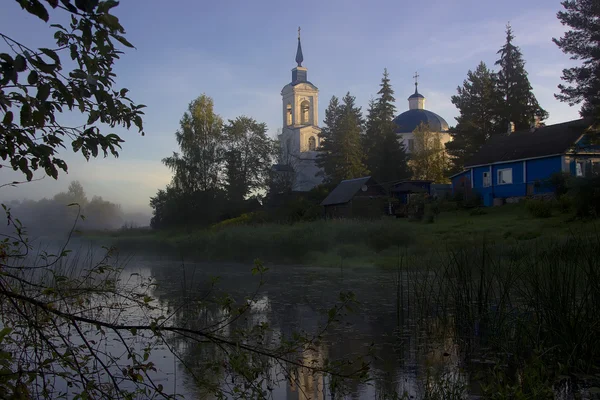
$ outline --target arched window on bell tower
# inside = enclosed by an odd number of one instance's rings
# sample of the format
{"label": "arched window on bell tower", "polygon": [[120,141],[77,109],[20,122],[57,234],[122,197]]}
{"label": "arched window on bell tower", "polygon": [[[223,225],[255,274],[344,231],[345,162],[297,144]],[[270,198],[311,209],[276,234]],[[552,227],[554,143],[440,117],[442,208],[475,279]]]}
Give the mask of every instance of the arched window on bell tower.
{"label": "arched window on bell tower", "polygon": [[293,124],[292,113],[292,108],[291,104],[288,103],[287,107],[286,108],[286,122],[288,126],[291,126]]}
{"label": "arched window on bell tower", "polygon": [[304,100],[301,104],[301,124],[306,125],[310,123],[310,118],[309,114],[310,110],[310,104],[308,100]]}
{"label": "arched window on bell tower", "polygon": [[311,136],[308,140],[308,147],[309,151],[316,151],[316,140],[314,136]]}

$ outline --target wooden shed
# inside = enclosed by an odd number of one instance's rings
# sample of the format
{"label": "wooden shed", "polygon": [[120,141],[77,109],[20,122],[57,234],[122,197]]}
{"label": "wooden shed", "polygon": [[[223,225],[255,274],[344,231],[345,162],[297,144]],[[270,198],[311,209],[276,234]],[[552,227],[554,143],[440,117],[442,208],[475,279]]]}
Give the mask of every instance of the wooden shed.
{"label": "wooden shed", "polygon": [[324,208],[326,217],[331,218],[377,218],[386,214],[388,202],[387,194],[384,188],[380,185],[371,177],[365,177],[347,180],[342,181],[325,199],[321,204]]}

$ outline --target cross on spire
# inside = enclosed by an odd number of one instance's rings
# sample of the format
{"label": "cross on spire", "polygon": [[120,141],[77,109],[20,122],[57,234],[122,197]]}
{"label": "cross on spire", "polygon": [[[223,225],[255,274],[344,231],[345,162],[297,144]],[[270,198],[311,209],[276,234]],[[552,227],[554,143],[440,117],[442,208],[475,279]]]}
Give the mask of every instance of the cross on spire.
{"label": "cross on spire", "polygon": [[414,77],[413,75],[413,77],[415,80],[415,93],[417,93],[418,81],[418,79],[420,76],[416,70]]}
{"label": "cross on spire", "polygon": [[300,67],[302,67],[303,57],[301,45],[300,36],[300,32],[301,28],[299,26],[298,28],[298,44],[296,56],[295,61],[297,62],[297,66]]}

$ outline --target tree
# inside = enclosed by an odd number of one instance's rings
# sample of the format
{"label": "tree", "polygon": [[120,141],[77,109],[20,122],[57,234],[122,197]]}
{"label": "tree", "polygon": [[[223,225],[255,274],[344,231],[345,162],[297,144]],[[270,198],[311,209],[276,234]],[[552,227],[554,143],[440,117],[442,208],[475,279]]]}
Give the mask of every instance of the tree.
{"label": "tree", "polygon": [[180,122],[180,128],[175,134],[181,153],[175,153],[170,157],[166,157],[161,161],[174,172],[172,185],[185,193],[192,193],[197,190],[208,191],[214,191],[221,186],[222,153],[223,149],[223,122],[220,116],[214,113],[213,99],[203,94],[190,103]]}
{"label": "tree", "polygon": [[[60,170],[67,172],[67,164],[59,157],[58,150],[68,146],[88,159],[99,154],[118,156],[118,150],[123,141],[117,134],[101,132],[101,124],[112,129],[119,126],[129,128],[134,124],[143,135],[142,105],[137,105],[127,96],[128,90],[115,88],[115,76],[113,65],[122,52],[118,48],[119,44],[129,48],[134,48],[124,37],[125,32],[117,17],[110,12],[119,3],[115,1],[81,0],[46,0],[47,6],[39,0],[17,1],[24,10],[45,22],[59,18],[60,12],[71,17],[68,27],[54,23],[56,47],[36,49],[22,39],[32,39],[27,31],[23,31],[23,38],[12,37],[0,32],[0,36],[10,48],[10,53],[0,53],[0,157],[10,162],[11,167],[24,173],[29,181],[33,178],[33,172],[39,169],[56,179]],[[82,126],[69,126],[62,124],[57,116],[66,110],[81,114],[85,121]],[[61,60],[66,56],[73,61],[74,68],[68,70]]]}
{"label": "tree", "polygon": [[495,63],[501,68],[498,74],[498,86],[505,102],[501,108],[501,114],[502,118],[501,125],[508,129],[510,122],[514,123],[515,129],[520,130],[529,129],[534,123],[542,121],[548,117],[548,113],[540,107],[534,94],[525,69],[525,63],[520,48],[513,44],[514,37],[511,26],[507,24],[506,35],[506,42],[497,53],[501,58]]}
{"label": "tree", "polygon": [[564,69],[562,79],[571,85],[558,85],[561,93],[554,96],[561,101],[566,102],[571,106],[582,103],[581,113],[582,117],[594,117],[597,123],[600,119],[600,7],[597,0],[570,0],[561,2],[566,11],[558,11],[557,16],[563,25],[567,25],[573,29],[566,32],[564,36],[559,39],[553,38],[553,42],[557,44],[564,53],[570,54],[572,60],[582,60],[582,66]]}
{"label": "tree", "polygon": [[266,124],[257,122],[251,118],[242,116],[228,122],[225,128],[225,148],[224,152],[225,164],[225,185],[230,201],[242,202],[250,193],[265,190],[267,186],[270,166],[272,162],[273,148],[273,143],[266,133]]}
{"label": "tree", "polygon": [[[300,334],[273,343],[270,339],[274,336],[267,325],[244,316],[257,300],[262,278],[254,295],[238,299],[206,297],[168,308],[152,297],[156,292],[153,278],[136,280],[136,274],[127,274],[113,264],[114,249],[109,249],[100,261],[82,265],[78,254],[69,259],[68,241],[54,254],[43,251],[36,257],[25,229],[6,206],[6,224],[15,230],[0,241],[0,392],[3,398],[19,399],[40,398],[91,398],[95,399],[180,398],[152,378],[157,371],[152,350],[158,347],[170,350],[201,387],[215,398],[264,398],[277,376],[292,377],[291,368],[323,372],[339,389],[339,384],[354,377],[367,378],[367,364],[333,362],[316,366],[309,361],[299,360],[298,351],[317,346],[326,330],[355,300],[351,293],[341,294],[339,304],[327,312],[324,330],[313,338]],[[20,86],[7,95],[3,84],[2,100],[5,114],[2,129],[2,151],[27,177],[39,166],[55,177],[56,167],[66,170],[67,166],[57,158],[55,152],[68,129],[55,124],[57,114],[77,103],[86,117],[108,123],[131,120],[141,128],[140,112],[121,103],[122,93],[114,94],[110,89],[114,75],[91,75],[78,82],[80,72],[73,72],[65,81],[74,80],[63,88],[58,77],[58,52],[42,49],[39,54],[30,52],[21,58],[2,55],[3,81],[7,70],[14,87],[20,85],[17,74],[30,64],[41,72],[29,79],[29,85],[37,87],[37,96],[31,99]],[[55,35],[58,39],[67,34],[74,60],[87,65],[80,65],[81,71],[111,71],[117,53],[103,54],[112,48],[112,39],[127,43],[116,18],[107,11],[119,4],[115,1],[77,0],[46,0],[52,8],[72,15],[72,30]],[[97,129],[86,130],[72,130],[74,147],[87,158],[100,148],[112,153],[119,143],[116,136],[102,136]],[[179,352],[178,347],[207,349],[210,345],[220,357],[205,357],[200,368],[215,375],[215,383],[199,380]],[[29,12],[48,20],[48,11],[40,0],[18,1]],[[198,307],[197,311],[206,311],[206,304],[214,304],[218,312],[210,315],[197,312],[193,318],[186,318],[181,311],[185,307]],[[256,260],[251,272],[261,278],[267,270]],[[7,114],[20,107],[21,122],[14,122]],[[53,64],[41,63],[41,53],[53,59]],[[45,84],[49,85],[53,100],[47,101]],[[72,194],[78,196],[82,193],[76,185],[72,185]],[[213,293],[214,280],[207,293]],[[99,204],[102,200],[95,198],[92,203]]]}
{"label": "tree", "polygon": [[396,128],[393,122],[396,109],[394,105],[395,98],[393,96],[394,92],[391,86],[388,72],[385,68],[380,86],[379,97],[376,101],[370,101],[366,126],[366,132],[363,138],[367,167],[378,182],[393,182],[408,177],[410,173],[407,168],[407,156],[403,145],[396,134]]}
{"label": "tree", "polygon": [[413,172],[413,179],[424,180],[430,180],[439,183],[444,183],[448,181],[447,177],[447,172],[449,164],[444,145],[442,141],[442,134],[439,132],[432,132],[427,124],[421,123],[414,132],[414,147],[409,164]]}
{"label": "tree", "polygon": [[456,118],[457,124],[451,133],[453,140],[445,145],[451,157],[457,173],[462,169],[466,161],[473,156],[486,141],[494,134],[505,132],[506,127],[501,125],[503,119],[501,115],[502,95],[498,88],[498,78],[496,74],[488,69],[482,61],[474,72],[469,70],[462,87],[457,88],[458,95],[452,96],[451,100],[461,114]]}
{"label": "tree", "polygon": [[355,105],[355,97],[348,92],[344,97],[342,105],[334,95],[327,109],[323,128],[320,136],[322,140],[317,159],[317,165],[323,169],[326,183],[336,183],[342,180],[360,177],[368,173],[364,161],[364,155],[361,142],[361,131],[364,123],[361,113],[361,109]]}

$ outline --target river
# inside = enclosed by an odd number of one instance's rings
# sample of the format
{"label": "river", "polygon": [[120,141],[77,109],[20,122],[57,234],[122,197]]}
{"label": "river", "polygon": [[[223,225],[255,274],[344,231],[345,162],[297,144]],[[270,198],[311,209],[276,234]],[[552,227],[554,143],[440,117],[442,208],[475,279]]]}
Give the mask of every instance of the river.
{"label": "river", "polygon": [[[340,316],[340,320],[327,329],[323,339],[316,348],[305,351],[304,362],[364,357],[370,364],[371,382],[353,386],[349,389],[348,398],[362,399],[407,397],[422,398],[427,387],[441,378],[446,384],[450,381],[458,387],[467,387],[470,375],[462,373],[460,351],[452,339],[452,332],[432,332],[432,323],[426,330],[422,320],[415,317],[414,309],[419,303],[415,293],[404,273],[398,287],[397,271],[382,270],[371,266],[363,268],[323,268],[306,266],[270,265],[262,280],[251,273],[252,265],[197,263],[168,256],[138,255],[128,258],[123,276],[133,273],[152,280],[156,285],[153,295],[165,310],[175,310],[175,321],[201,329],[211,324],[219,310],[210,306],[206,299],[227,293],[238,303],[248,297],[253,298],[252,305],[245,315],[246,327],[266,322],[273,337],[300,332],[310,336],[320,332],[327,320],[327,310],[339,303],[339,294],[351,290],[356,300],[353,309]],[[198,367],[198,350],[189,344],[177,347],[190,354],[184,354],[178,359],[171,355],[161,353],[156,361],[163,386],[173,392],[196,397],[199,393],[193,382],[188,362]],[[273,399],[319,399],[330,398],[329,378],[320,374],[306,374],[298,373],[271,386]],[[216,276],[220,279],[215,285],[211,284]]]}

